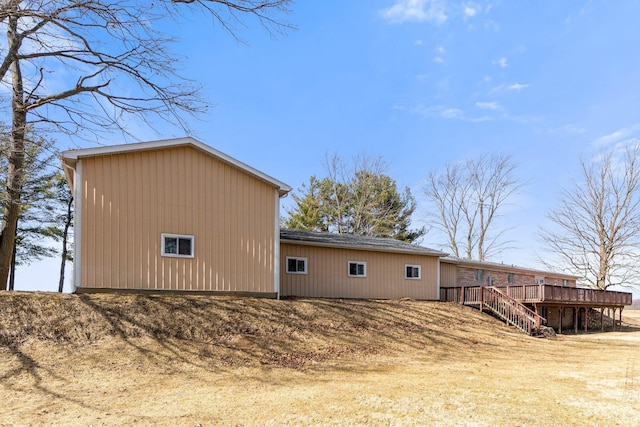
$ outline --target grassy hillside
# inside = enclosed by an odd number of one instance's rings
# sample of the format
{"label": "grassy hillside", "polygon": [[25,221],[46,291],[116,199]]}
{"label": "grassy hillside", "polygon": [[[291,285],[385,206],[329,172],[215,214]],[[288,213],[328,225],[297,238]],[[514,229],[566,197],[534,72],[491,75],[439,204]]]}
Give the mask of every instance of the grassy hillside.
{"label": "grassy hillside", "polygon": [[71,345],[78,348],[110,339],[117,339],[129,342],[149,340],[172,342],[179,349],[183,348],[191,354],[197,349],[198,356],[225,365],[248,365],[263,364],[302,368],[309,364],[345,355],[363,355],[396,351],[411,348],[422,349],[429,347],[444,354],[479,345],[495,345],[506,339],[529,339],[516,331],[474,310],[450,303],[403,301],[322,300],[278,300],[194,296],[78,295],[17,293],[0,295],[0,344],[16,349],[28,342]]}
{"label": "grassy hillside", "polygon": [[636,426],[640,415],[640,317],[626,317],[623,332],[565,335],[550,339],[531,338],[478,311],[451,303],[406,301],[274,300],[210,297],[83,295],[0,293],[0,396],[4,396],[0,426],[35,425],[153,426],[158,425],[196,426],[367,425],[603,425]]}

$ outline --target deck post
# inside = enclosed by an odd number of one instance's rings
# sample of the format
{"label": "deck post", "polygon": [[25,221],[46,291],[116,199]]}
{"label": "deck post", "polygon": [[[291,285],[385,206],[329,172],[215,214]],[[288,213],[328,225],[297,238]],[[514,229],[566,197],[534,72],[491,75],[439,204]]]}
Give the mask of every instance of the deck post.
{"label": "deck post", "polygon": [[588,307],[584,307],[584,313],[585,311],[584,320],[584,332],[587,333],[588,331]]}
{"label": "deck post", "polygon": [[558,327],[559,333],[560,335],[562,332],[562,311],[563,313],[562,307],[558,307],[559,323]]}
{"label": "deck post", "polygon": [[460,302],[463,306],[465,302],[465,287],[463,286],[460,291],[461,291],[460,300]]}
{"label": "deck post", "polygon": [[604,326],[603,317],[604,308],[602,307],[600,311],[601,328],[601,332],[602,331],[604,330]]}
{"label": "deck post", "polygon": [[479,296],[479,305],[480,311],[482,314],[483,310],[483,299],[484,295],[483,289],[484,291],[484,286],[482,286],[480,287]]}
{"label": "deck post", "polygon": [[578,326],[579,314],[576,307],[573,307],[574,321],[574,331],[576,335],[578,332]]}
{"label": "deck post", "polygon": [[620,328],[619,330],[622,330],[622,312],[624,307],[621,307],[620,310],[619,314]]}

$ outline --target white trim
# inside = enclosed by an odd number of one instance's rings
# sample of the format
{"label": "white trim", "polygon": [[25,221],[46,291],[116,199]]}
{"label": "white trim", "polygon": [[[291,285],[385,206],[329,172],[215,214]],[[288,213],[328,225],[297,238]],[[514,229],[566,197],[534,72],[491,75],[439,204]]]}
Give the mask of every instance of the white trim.
{"label": "white trim", "polygon": [[[161,233],[161,251],[160,255],[163,257],[186,258],[194,258],[195,248],[195,239],[193,235],[187,235],[168,233]],[[165,238],[185,239],[189,239],[191,242],[191,251],[190,255],[186,255],[177,253],[165,253]],[[180,242],[176,241],[176,251],[179,251],[179,243]]]}
{"label": "white trim", "polygon": [[[308,258],[304,257],[299,257],[295,256],[295,257],[291,256],[293,257],[286,257],[286,265],[285,270],[287,274],[300,274],[304,275],[308,274]],[[304,267],[303,271],[298,271],[296,266],[296,271],[290,271],[289,268],[289,260],[291,260],[292,259],[298,261],[303,261],[304,263]]]}
{"label": "white trim", "polygon": [[[417,264],[405,264],[404,273],[405,279],[408,280],[421,280],[421,278],[422,266]],[[413,268],[417,268],[418,270],[418,276],[416,277],[408,277],[407,274],[407,268],[409,268],[409,267],[413,269]]]}
{"label": "white trim", "polygon": [[64,151],[62,154],[63,161],[72,166],[74,162],[84,157],[88,157],[121,153],[135,151],[139,151],[173,147],[186,145],[195,147],[256,177],[273,185],[278,188],[279,196],[282,197],[292,190],[290,186],[238,160],[215,149],[191,137],[179,138],[127,144]]}
{"label": "white trim", "polygon": [[73,231],[74,235],[73,250],[73,271],[71,287],[71,292],[75,292],[77,288],[81,286],[82,268],[82,212],[83,194],[82,163],[78,162],[73,170],[74,170],[74,218]]}
{"label": "white trim", "polygon": [[275,230],[274,239],[274,290],[276,294],[276,297],[279,301],[280,297],[280,195],[278,189],[275,192],[275,213],[274,232]]}
{"label": "white trim", "polygon": [[[348,277],[361,278],[366,278],[367,276],[367,262],[365,261],[350,261],[352,260],[348,261],[347,270]],[[363,265],[364,267],[364,274],[360,275],[361,274],[352,275],[350,271],[351,269],[351,264]]]}
{"label": "white trim", "polygon": [[437,290],[436,299],[440,301],[441,279],[441,261],[439,257],[436,268],[437,274],[437,281],[436,286]]}

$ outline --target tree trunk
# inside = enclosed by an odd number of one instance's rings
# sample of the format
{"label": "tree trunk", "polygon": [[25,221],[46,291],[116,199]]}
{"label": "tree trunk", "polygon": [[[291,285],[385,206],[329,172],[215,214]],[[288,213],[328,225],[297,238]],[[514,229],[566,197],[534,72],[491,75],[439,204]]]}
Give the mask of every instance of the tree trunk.
{"label": "tree trunk", "polygon": [[68,251],[67,250],[68,232],[72,222],[72,213],[73,195],[69,200],[67,204],[67,212],[64,230],[62,238],[62,247],[61,262],[59,283],[58,292],[62,293],[64,284],[65,273],[65,269]]}
{"label": "tree trunk", "polygon": [[10,276],[8,288],[9,291],[13,291],[15,288],[15,282],[16,260],[16,245],[14,240],[14,246],[11,263],[10,272]]}
{"label": "tree trunk", "polygon": [[[6,288],[13,251],[19,213],[23,177],[24,145],[26,122],[26,112],[24,106],[24,97],[22,77],[19,61],[15,57],[11,65],[12,81],[12,126],[6,190],[7,196],[4,210],[0,235],[0,281],[2,288]],[[17,20],[16,16],[9,16],[7,34],[9,49],[10,51],[18,41],[17,30]]]}

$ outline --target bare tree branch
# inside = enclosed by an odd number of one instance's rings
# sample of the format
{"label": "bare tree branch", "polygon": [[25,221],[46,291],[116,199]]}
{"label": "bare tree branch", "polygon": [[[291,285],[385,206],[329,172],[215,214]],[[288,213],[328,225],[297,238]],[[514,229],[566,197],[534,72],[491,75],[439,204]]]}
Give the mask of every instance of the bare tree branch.
{"label": "bare tree branch", "polygon": [[600,289],[606,289],[613,285],[638,286],[640,277],[638,256],[640,252],[640,147],[636,145],[625,148],[624,153],[620,154],[613,150],[600,155],[592,162],[581,161],[582,182],[572,182],[571,187],[562,191],[559,206],[546,215],[555,227],[540,230],[539,234],[542,240],[567,266],[572,273],[582,277],[584,284]]}

